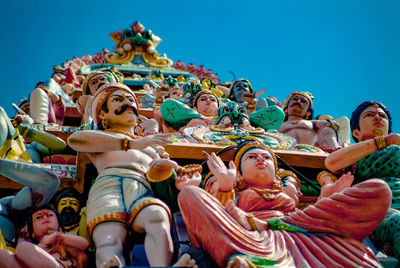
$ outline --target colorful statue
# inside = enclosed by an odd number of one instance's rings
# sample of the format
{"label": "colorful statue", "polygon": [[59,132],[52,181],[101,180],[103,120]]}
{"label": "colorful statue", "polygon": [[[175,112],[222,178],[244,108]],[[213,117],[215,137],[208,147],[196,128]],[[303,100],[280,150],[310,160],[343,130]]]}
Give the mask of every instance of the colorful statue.
{"label": "colorful statue", "polygon": [[48,87],[46,87],[44,82],[39,82],[31,93],[30,98],[30,114],[35,122],[43,124],[56,123],[60,125],[63,125],[65,109],[65,105],[63,100],[61,96],[52,92]]}
{"label": "colorful statue", "polygon": [[[44,131],[35,130],[21,124],[23,120],[18,116],[11,121],[2,107],[0,107],[0,158],[17,161],[30,162],[41,162],[42,157],[51,153],[59,153],[66,147],[66,143],[61,139]],[[31,144],[25,144],[24,137],[32,140]]]}
{"label": "colorful statue", "polygon": [[63,228],[64,232],[70,234],[78,234],[79,229],[80,217],[81,219],[80,213],[82,206],[82,197],[80,193],[76,189],[67,187],[62,189],[58,192],[54,198],[54,206],[58,213],[60,217],[60,224]]}
{"label": "colorful statue", "polygon": [[335,174],[341,174],[343,170],[349,170],[354,173],[355,183],[359,183],[371,178],[378,178],[384,181],[389,185],[392,195],[392,201],[391,208],[385,218],[373,233],[372,237],[372,241],[378,250],[382,250],[387,254],[395,257],[400,261],[400,175],[399,171],[400,163],[400,135],[392,133],[392,119],[388,110],[382,103],[371,101],[366,101],[359,105],[352,114],[350,122],[353,138],[356,143],[335,152],[327,157],[325,163],[327,168]]}
{"label": "colorful statue", "polygon": [[339,147],[336,133],[339,129],[338,125],[331,121],[312,120],[313,118],[313,97],[310,93],[306,92],[295,91],[288,96],[281,107],[285,113],[286,116],[284,121],[278,131],[291,136],[296,139],[298,144],[305,144],[330,149],[334,149]]}
{"label": "colorful statue", "polygon": [[134,129],[137,123],[138,115],[137,109],[138,105],[136,97],[129,87],[118,83],[110,83],[100,88],[94,96],[92,104],[92,113],[94,121],[100,130],[74,132],[68,139],[68,144],[77,151],[86,152],[98,171],[98,176],[89,193],[87,204],[87,216],[88,228],[96,247],[96,267],[110,266],[114,263],[126,264],[123,255],[123,247],[128,231],[133,231],[146,234],[145,243],[146,255],[151,266],[166,266],[171,264],[173,246],[170,231],[171,214],[166,204],[155,197],[145,176],[150,169],[179,169],[176,163],[164,158],[168,156],[163,147],[159,146],[169,143],[168,134],[158,134],[141,138],[134,135]]}
{"label": "colorful statue", "polygon": [[3,267],[29,268],[40,267],[73,267],[82,268],[87,267],[88,259],[84,251],[88,248],[89,243],[85,238],[75,235],[70,235],[63,233],[62,228],[59,223],[59,216],[55,210],[48,206],[44,206],[39,208],[32,213],[28,220],[28,237],[20,238],[16,247],[16,253],[6,250],[0,250],[0,265]]}
{"label": "colorful statue", "polygon": [[123,75],[113,70],[105,70],[101,71],[95,71],[88,74],[84,80],[82,89],[83,91],[83,95],[79,97],[76,103],[78,110],[84,116],[84,120],[85,124],[89,126],[92,124],[91,113],[91,105],[92,99],[95,94],[100,87],[108,83],[118,82],[122,83],[123,79]]}
{"label": "colorful statue", "polygon": [[173,99],[167,100],[163,102],[160,108],[161,116],[166,126],[165,128],[170,127],[177,131],[181,129],[181,128],[197,126],[197,125],[208,126],[213,125],[215,120],[218,113],[219,102],[217,97],[210,91],[206,90],[202,90],[198,92],[193,101],[193,108],[191,108],[187,105],[184,104],[179,101]]}
{"label": "colorful statue", "polygon": [[21,225],[26,217],[35,209],[48,203],[56,192],[60,183],[59,178],[51,171],[31,164],[5,160],[0,159],[0,174],[24,186],[15,196],[8,196],[0,199],[0,230],[8,246],[15,246],[16,238],[16,230],[21,227]]}
{"label": "colorful statue", "polygon": [[165,55],[161,56],[155,49],[162,40],[150,30],[146,30],[144,26],[138,21],[134,22],[130,28],[112,33],[109,35],[117,45],[115,49],[116,53],[107,52],[104,56],[107,63],[118,64],[131,63],[148,67],[162,68],[172,66],[172,60],[168,59]]}
{"label": "colorful statue", "polygon": [[[279,266],[292,267],[379,266],[371,250],[361,243],[384,218],[390,205],[390,188],[381,180],[369,180],[349,188],[354,177],[347,173],[334,183],[324,186],[319,201],[303,210],[295,209],[301,194],[299,183],[293,173],[278,170],[276,158],[266,145],[250,142],[238,146],[233,159],[229,164],[229,169],[214,153],[209,157],[208,165],[216,179],[217,191],[213,190],[217,199],[198,187],[186,187],[179,193],[178,200],[192,246],[203,248],[220,267],[227,267],[228,263],[234,267],[238,264],[244,265],[236,267],[254,267],[254,263],[248,261],[257,260],[256,266],[261,263]],[[234,188],[237,188],[236,198]],[[236,199],[237,207],[233,201]]]}

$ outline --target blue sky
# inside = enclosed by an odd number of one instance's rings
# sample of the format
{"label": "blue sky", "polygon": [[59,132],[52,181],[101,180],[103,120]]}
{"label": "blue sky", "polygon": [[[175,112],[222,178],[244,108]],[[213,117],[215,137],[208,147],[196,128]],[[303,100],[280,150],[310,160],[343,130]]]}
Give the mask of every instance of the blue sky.
{"label": "blue sky", "polygon": [[158,53],[165,53],[174,61],[180,60],[210,69],[217,73],[223,82],[234,80],[232,72],[239,78],[248,78],[255,90],[267,89],[270,96],[275,96],[280,102],[294,90],[310,91],[314,96],[315,114],[328,114],[334,117],[350,116],[355,107],[364,100],[374,100],[382,102],[388,107],[394,118],[393,127],[395,132],[399,132],[400,108],[398,104],[400,84],[400,1],[394,0],[335,0],[225,1],[219,0],[187,1],[120,1],[97,1],[23,0],[17,1],[7,0],[2,3],[0,14],[0,56],[2,60],[0,76],[2,82],[0,104],[11,117],[15,113],[10,104],[28,95],[37,83],[50,77],[53,65],[60,65],[68,59],[98,52],[105,48],[112,50],[115,45],[108,34],[128,27],[137,20],[164,40],[157,48]]}

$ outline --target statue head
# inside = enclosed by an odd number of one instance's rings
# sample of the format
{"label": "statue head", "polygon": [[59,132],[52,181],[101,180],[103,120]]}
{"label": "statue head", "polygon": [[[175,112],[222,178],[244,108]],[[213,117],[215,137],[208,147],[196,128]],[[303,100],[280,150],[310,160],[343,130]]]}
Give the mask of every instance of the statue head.
{"label": "statue head", "polygon": [[98,129],[103,130],[114,127],[118,125],[121,127],[136,126],[136,123],[139,116],[138,111],[138,102],[136,96],[128,86],[120,83],[111,83],[102,86],[94,96],[92,104],[92,114],[94,121]]}
{"label": "statue head", "polygon": [[351,116],[350,122],[350,126],[353,138],[355,142],[357,142],[368,139],[378,136],[386,135],[392,133],[392,118],[390,113],[388,109],[381,103],[373,101],[365,101],[358,106],[353,112]]}
{"label": "statue head", "polygon": [[249,93],[253,94],[255,92],[254,91],[250,83],[247,79],[238,79],[231,84],[230,89],[230,93],[228,98],[238,103],[242,103],[244,102],[243,97],[244,94],[248,94]]}
{"label": "statue head", "polygon": [[59,191],[55,197],[55,201],[54,204],[57,211],[60,216],[61,224],[64,228],[67,231],[71,230],[79,225],[80,217],[80,211],[82,204],[82,199],[81,195],[77,190],[73,188],[67,187]]}
{"label": "statue head", "polygon": [[115,70],[104,70],[100,71],[95,71],[88,74],[85,79],[82,86],[83,94],[86,95],[94,95],[99,88],[104,85],[108,83],[113,83],[117,82],[122,83],[123,81],[123,75],[117,71]]}
{"label": "statue head", "polygon": [[294,91],[288,96],[282,104],[281,108],[285,112],[286,118],[285,116],[285,121],[287,120],[289,116],[294,115],[295,115],[302,118],[303,119],[311,120],[313,117],[313,99],[314,97],[308,92]]}
{"label": "statue head", "polygon": [[183,85],[183,92],[182,99],[183,99],[185,104],[193,105],[193,102],[194,98],[198,92],[199,92],[203,89],[201,85],[198,81],[192,80],[188,81]]}
{"label": "statue head", "polygon": [[239,144],[234,154],[234,161],[239,175],[247,186],[256,186],[260,187],[269,185],[271,186],[277,183],[279,177],[277,175],[277,160],[274,154],[268,147],[268,146],[253,140],[249,140]]}
{"label": "statue head", "polygon": [[46,235],[51,231],[64,231],[60,223],[61,222],[57,211],[48,205],[45,205],[35,209],[27,221],[28,233],[29,237],[32,242],[37,244],[45,234]]}
{"label": "statue head", "polygon": [[201,91],[197,93],[193,101],[193,107],[201,114],[205,116],[215,116],[218,114],[219,102],[218,98],[211,91],[207,90],[201,90]]}
{"label": "statue head", "polygon": [[232,127],[235,125],[237,125],[244,128],[248,127],[250,124],[250,120],[245,107],[240,105],[235,102],[228,102],[225,106],[221,106],[218,111],[218,119],[215,121],[215,125],[217,125],[221,128],[225,128]]}

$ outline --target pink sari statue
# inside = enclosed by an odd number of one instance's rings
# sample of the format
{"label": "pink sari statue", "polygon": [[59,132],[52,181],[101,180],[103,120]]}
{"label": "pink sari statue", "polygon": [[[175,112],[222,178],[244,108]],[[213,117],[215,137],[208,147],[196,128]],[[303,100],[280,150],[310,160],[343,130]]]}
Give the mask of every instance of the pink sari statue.
{"label": "pink sari statue", "polygon": [[[373,267],[380,266],[372,251],[361,242],[379,225],[384,218],[390,206],[391,195],[389,187],[381,181],[372,179],[350,187],[353,177],[349,174],[344,175],[334,183],[322,187],[319,201],[303,210],[296,209],[300,195],[299,184],[294,175],[284,171],[278,171],[275,156],[266,146],[253,142],[239,146],[228,169],[215,153],[209,157],[208,164],[214,176],[214,181],[209,188],[213,195],[197,187],[183,188],[179,195],[179,203],[191,243],[195,247],[203,248],[220,267],[254,267],[250,260],[257,260],[256,266],[265,263],[279,267]],[[241,186],[237,194],[235,198],[234,184]],[[236,205],[229,199],[236,199]]]}

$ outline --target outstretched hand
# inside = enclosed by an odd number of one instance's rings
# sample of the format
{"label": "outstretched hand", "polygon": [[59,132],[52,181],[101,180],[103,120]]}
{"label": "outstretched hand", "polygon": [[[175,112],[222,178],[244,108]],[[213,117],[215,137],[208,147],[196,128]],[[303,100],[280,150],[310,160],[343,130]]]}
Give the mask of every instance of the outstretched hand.
{"label": "outstretched hand", "polygon": [[212,153],[209,157],[207,161],[207,164],[210,170],[213,174],[218,182],[220,187],[219,191],[230,191],[232,190],[235,183],[237,174],[237,170],[235,165],[233,161],[229,161],[229,168],[227,168],[221,158],[219,157],[214,153]]}
{"label": "outstretched hand", "polygon": [[164,145],[172,143],[173,142],[167,138],[169,138],[171,134],[167,133],[159,133],[161,134],[157,134],[149,136],[148,136],[133,140],[130,140],[130,144],[129,149],[136,149],[140,150],[145,148],[149,146],[160,145]]}

